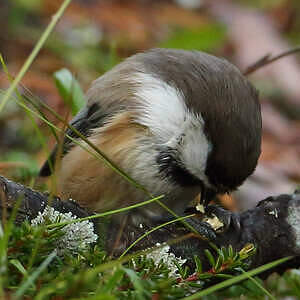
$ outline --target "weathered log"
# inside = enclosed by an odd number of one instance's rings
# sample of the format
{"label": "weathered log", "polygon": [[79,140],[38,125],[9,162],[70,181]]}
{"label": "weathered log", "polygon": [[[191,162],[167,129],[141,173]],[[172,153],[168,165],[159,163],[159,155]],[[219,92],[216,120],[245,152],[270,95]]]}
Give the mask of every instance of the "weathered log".
{"label": "weathered log", "polygon": [[[239,251],[248,243],[253,243],[257,250],[255,255],[251,257],[250,266],[255,267],[285,256],[294,255],[296,258],[280,266],[278,270],[283,271],[291,266],[296,267],[300,266],[300,259],[296,256],[300,254],[300,191],[290,195],[286,194],[267,198],[259,202],[258,206],[250,210],[240,213],[241,230],[237,231],[233,226],[224,232],[218,233],[214,244],[219,247],[231,245],[235,250]],[[38,192],[0,176],[0,211],[3,218],[7,217],[20,198],[20,204],[17,211],[16,223],[35,218],[48,205],[63,213],[69,212],[78,217],[83,217],[92,215],[73,201],[65,201],[57,197],[51,196],[47,193]],[[193,264],[193,255],[198,255],[204,263],[204,268],[208,266],[207,258],[203,254],[205,249],[211,248],[207,240],[193,234],[178,221],[161,228],[153,232],[140,241],[136,246],[130,250],[134,251],[148,248],[160,243],[177,240],[178,242],[170,244],[171,250],[176,256],[186,258],[189,265]],[[112,219],[106,229],[105,239],[107,250],[111,253],[113,245],[118,247],[114,254],[121,253],[139,237],[154,226],[159,225],[149,222],[137,223],[134,214],[126,214],[126,229],[120,234],[120,226]],[[97,233],[103,234],[99,228],[103,228],[102,219],[94,219],[94,223],[98,228]],[[194,222],[200,222],[199,218],[194,218]]]}

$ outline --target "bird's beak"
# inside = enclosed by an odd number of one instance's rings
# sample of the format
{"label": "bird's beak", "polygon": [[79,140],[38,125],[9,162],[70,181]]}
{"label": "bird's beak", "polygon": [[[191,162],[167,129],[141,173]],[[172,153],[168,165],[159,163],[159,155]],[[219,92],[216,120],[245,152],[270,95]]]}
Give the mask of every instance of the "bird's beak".
{"label": "bird's beak", "polygon": [[217,193],[214,189],[208,188],[203,184],[202,187],[200,202],[204,207],[207,207],[210,202],[215,198]]}

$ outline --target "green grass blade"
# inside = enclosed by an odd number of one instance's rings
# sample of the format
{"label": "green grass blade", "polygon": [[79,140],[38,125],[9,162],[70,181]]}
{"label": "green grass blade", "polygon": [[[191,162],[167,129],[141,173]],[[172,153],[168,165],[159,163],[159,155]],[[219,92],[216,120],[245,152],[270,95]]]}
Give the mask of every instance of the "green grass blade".
{"label": "green grass blade", "polygon": [[7,91],[3,98],[0,104],[0,114],[7,102],[10,98],[15,89],[27,71],[39,52],[58,21],[71,1],[72,0],[64,0],[62,4],[58,10],[53,16],[51,21],[45,30],[32,51],[25,62],[10,86]]}
{"label": "green grass blade", "polygon": [[194,260],[196,267],[196,272],[199,274],[201,274],[203,270],[201,258],[200,260],[199,256],[195,255],[194,256]]}
{"label": "green grass blade", "polygon": [[[48,148],[46,144],[46,139],[41,132],[37,123],[33,116],[30,112],[26,111],[25,112],[30,120],[35,131],[36,132],[40,143],[47,152],[48,150]],[[0,55],[0,62],[7,77],[10,83],[14,82],[13,81],[13,77],[10,74],[8,70],[4,60],[1,54]],[[19,101],[24,102],[23,98],[19,92],[20,91],[16,90],[16,95],[19,100]],[[3,92],[0,88],[0,96],[4,95],[3,94]],[[34,181],[32,181],[32,185],[31,188],[34,185]]]}
{"label": "green grass blade", "polygon": [[204,252],[212,268],[214,268],[216,263],[215,260],[215,259],[211,252],[207,249],[205,249]]}
{"label": "green grass blade", "polygon": [[272,300],[276,300],[276,298],[266,289],[254,278],[247,273],[249,272],[244,271],[243,268],[239,267],[238,269],[245,274],[248,275],[248,279],[250,280],[261,290]]}
{"label": "green grass blade", "polygon": [[18,299],[23,296],[26,291],[30,285],[32,285],[38,277],[47,267],[56,256],[57,254],[55,250],[43,261],[43,262],[26,280],[19,288],[16,292],[13,297],[14,299]]}
{"label": "green grass blade", "polygon": [[[26,87],[22,84],[21,83],[19,84],[20,88],[20,94],[22,98],[33,106],[42,117],[48,121],[49,121],[47,117],[44,113],[41,107],[47,106],[40,98],[35,95]],[[47,124],[57,143],[59,143],[59,138],[57,134],[56,133],[55,129]],[[44,106],[39,104],[43,103],[44,105]]]}

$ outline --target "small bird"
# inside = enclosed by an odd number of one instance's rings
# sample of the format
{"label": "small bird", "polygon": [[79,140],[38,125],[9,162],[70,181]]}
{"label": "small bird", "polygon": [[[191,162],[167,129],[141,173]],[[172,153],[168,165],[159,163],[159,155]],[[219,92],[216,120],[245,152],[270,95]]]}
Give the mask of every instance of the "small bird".
{"label": "small bird", "polygon": [[[85,136],[117,165],[154,195],[165,194],[164,203],[176,213],[182,213],[194,197],[201,193],[201,201],[206,207],[216,195],[230,192],[238,188],[255,169],[261,150],[261,114],[257,91],[234,65],[223,59],[198,51],[190,51],[158,48],[131,56],[94,81],[87,92],[87,104],[75,117],[70,124]],[[146,200],[150,197],[141,190],[137,189],[106,165],[76,144],[64,138],[60,169],[57,172],[59,192],[62,197],[76,199],[81,206],[97,211],[113,207],[121,207]],[[50,161],[53,165],[58,152],[56,148],[41,170],[39,175],[46,176],[51,174]],[[145,207],[150,215],[163,216],[166,212],[157,204]],[[77,137],[69,128],[67,134]]]}

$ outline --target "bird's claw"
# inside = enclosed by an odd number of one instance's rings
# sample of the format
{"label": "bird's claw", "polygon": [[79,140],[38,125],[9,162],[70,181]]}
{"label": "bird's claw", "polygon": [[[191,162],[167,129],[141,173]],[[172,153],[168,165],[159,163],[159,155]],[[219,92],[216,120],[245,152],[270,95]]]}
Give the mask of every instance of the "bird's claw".
{"label": "bird's claw", "polygon": [[186,219],[186,221],[195,231],[196,229],[196,233],[210,241],[214,241],[216,238],[216,232],[212,227],[211,225],[206,222],[202,221],[201,221],[198,219],[192,218],[188,218],[190,219]]}
{"label": "bird's claw", "polygon": [[232,225],[237,232],[239,232],[241,228],[240,219],[240,218],[239,214],[226,210],[219,206],[213,205],[208,205],[205,210],[205,214],[211,217],[216,216],[220,221],[223,225],[222,231],[227,231],[231,225]]}

